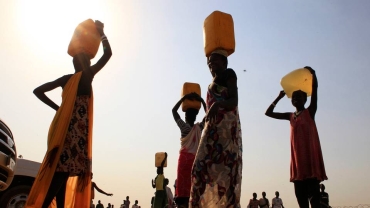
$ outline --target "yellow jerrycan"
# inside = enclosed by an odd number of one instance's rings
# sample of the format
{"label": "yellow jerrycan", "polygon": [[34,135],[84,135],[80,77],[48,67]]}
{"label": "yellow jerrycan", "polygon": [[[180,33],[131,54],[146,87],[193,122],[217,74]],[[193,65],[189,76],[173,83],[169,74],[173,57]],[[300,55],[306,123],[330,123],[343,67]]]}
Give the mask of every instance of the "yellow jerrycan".
{"label": "yellow jerrycan", "polygon": [[100,34],[96,28],[95,23],[92,19],[88,19],[78,25],[75,30],[72,37],[68,47],[68,54],[73,57],[79,53],[83,53],[87,54],[92,60],[95,56],[99,48],[100,42],[101,39]]}
{"label": "yellow jerrycan", "polygon": [[231,15],[220,11],[214,11],[205,19],[203,29],[204,49],[206,57],[210,56],[210,55],[214,50],[222,48],[228,52],[228,55],[231,55],[235,50],[235,43],[234,28],[233,19]]}
{"label": "yellow jerrycan", "polygon": [[312,75],[309,70],[304,68],[300,68],[293,71],[284,76],[281,80],[280,83],[282,87],[288,98],[291,98],[293,92],[299,90],[303,91],[307,93],[307,96],[310,96],[312,92]]}
{"label": "yellow jerrycan", "polygon": [[[186,82],[183,85],[181,96],[182,97],[187,94],[194,92],[201,96],[201,90],[200,85],[196,83]],[[201,107],[201,102],[196,100],[185,99],[182,103],[182,111],[185,112],[189,108],[193,108],[199,110]]]}
{"label": "yellow jerrycan", "polygon": [[[165,152],[157,152],[155,155],[155,167],[161,167],[161,164],[165,157]],[[167,167],[167,158],[164,164],[164,167]]]}

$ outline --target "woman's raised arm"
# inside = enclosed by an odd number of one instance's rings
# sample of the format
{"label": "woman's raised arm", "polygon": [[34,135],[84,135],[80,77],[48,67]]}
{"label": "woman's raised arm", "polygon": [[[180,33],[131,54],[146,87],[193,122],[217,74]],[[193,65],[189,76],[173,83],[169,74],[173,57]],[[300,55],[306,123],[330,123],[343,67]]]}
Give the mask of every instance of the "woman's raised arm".
{"label": "woman's raised arm", "polygon": [[91,66],[91,68],[93,75],[94,75],[100,71],[106,64],[109,60],[112,55],[112,51],[110,45],[106,36],[105,36],[103,28],[104,28],[104,24],[97,20],[95,22],[96,27],[100,34],[103,47],[104,54],[103,55],[98,61],[95,65]]}

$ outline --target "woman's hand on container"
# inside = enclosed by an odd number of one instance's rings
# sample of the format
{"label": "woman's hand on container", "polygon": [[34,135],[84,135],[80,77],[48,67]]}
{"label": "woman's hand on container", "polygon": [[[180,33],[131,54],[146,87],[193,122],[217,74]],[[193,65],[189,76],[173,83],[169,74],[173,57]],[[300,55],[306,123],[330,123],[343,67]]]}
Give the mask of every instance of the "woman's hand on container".
{"label": "woman's hand on container", "polygon": [[194,98],[198,101],[203,102],[204,101],[202,97],[197,94],[198,95]]}
{"label": "woman's hand on container", "polygon": [[183,96],[182,99],[182,100],[189,99],[190,94],[187,94]]}
{"label": "woman's hand on container", "polygon": [[193,92],[185,95],[184,95],[183,99],[188,99],[193,100],[195,97],[194,93],[195,94],[197,94]]}
{"label": "woman's hand on container", "polygon": [[315,74],[315,70],[314,70],[309,66],[305,66],[304,68],[309,70],[311,74]]}
{"label": "woman's hand on container", "polygon": [[103,32],[104,26],[104,24],[98,20],[95,20],[95,24],[97,29],[100,34],[104,33]]}
{"label": "woman's hand on container", "polygon": [[279,99],[283,98],[286,94],[283,90],[281,91],[280,92],[278,96]]}
{"label": "woman's hand on container", "polygon": [[192,93],[191,93],[193,98],[198,101],[202,102],[203,99],[202,98],[200,95],[194,92]]}

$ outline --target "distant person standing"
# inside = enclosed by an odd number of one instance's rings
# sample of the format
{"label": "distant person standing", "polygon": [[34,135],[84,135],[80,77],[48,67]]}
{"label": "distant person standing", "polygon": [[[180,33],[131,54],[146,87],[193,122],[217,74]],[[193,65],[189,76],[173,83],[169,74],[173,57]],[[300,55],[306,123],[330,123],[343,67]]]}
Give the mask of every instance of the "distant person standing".
{"label": "distant person standing", "polygon": [[107,208],[112,208],[112,207],[110,203],[109,202]]}
{"label": "distant person standing", "polygon": [[166,208],[173,208],[174,200],[173,194],[171,190],[168,186],[169,182],[169,181],[166,177],[165,181],[165,185],[166,191],[168,202],[168,207]]}
{"label": "distant person standing", "polygon": [[262,192],[262,198],[260,198],[259,203],[260,208],[269,208],[270,206],[269,201],[266,197],[266,193],[264,192]]}
{"label": "distant person standing", "polygon": [[259,206],[259,200],[257,198],[257,194],[255,193],[253,193],[253,197],[254,198],[250,199],[248,206],[248,208],[258,208]]}
{"label": "distant person standing", "polygon": [[139,208],[140,206],[138,204],[138,200],[135,200],[135,204],[132,205],[132,208]]}
{"label": "distant person standing", "polygon": [[272,199],[272,208],[284,208],[282,199],[280,198],[279,197],[279,192],[277,191],[276,190],[275,195],[276,197]]}
{"label": "distant person standing", "polygon": [[329,205],[329,196],[327,192],[325,192],[325,186],[324,184],[320,184],[321,191],[320,194],[320,200],[321,208],[327,208],[331,207]]}
{"label": "distant person standing", "polygon": [[295,112],[279,113],[273,111],[278,102],[285,96],[285,92],[283,90],[267,109],[265,115],[272,118],[291,121],[290,122],[291,135],[290,133],[291,148],[290,181],[294,183],[295,194],[300,208],[309,208],[310,203],[312,208],[320,208],[320,191],[319,186],[320,182],[328,179],[326,174],[319,136],[315,121],[315,115],[317,110],[318,90],[318,83],[315,71],[311,67],[307,66],[305,68],[312,74],[312,90],[310,104],[306,110],[305,105],[307,98],[307,93],[299,90],[293,92],[291,101],[293,106],[296,108]]}
{"label": "distant person standing", "polygon": [[125,204],[126,200],[123,200],[123,204],[121,204],[120,208],[125,208]]}
{"label": "distant person standing", "polygon": [[125,206],[125,208],[130,208],[130,203],[129,196],[126,196],[126,199],[124,204]]}
{"label": "distant person standing", "polygon": [[[95,182],[92,181],[91,184],[92,182],[91,189],[91,204],[92,202],[95,197],[95,190],[96,190],[100,193],[104,194],[108,196],[113,196],[113,194],[111,193],[107,193],[98,187]],[[93,177],[93,173],[90,174],[92,174],[91,176]]]}
{"label": "distant person standing", "polygon": [[104,205],[100,203],[102,202],[99,200],[98,201],[98,205],[97,203],[96,208],[104,208]]}

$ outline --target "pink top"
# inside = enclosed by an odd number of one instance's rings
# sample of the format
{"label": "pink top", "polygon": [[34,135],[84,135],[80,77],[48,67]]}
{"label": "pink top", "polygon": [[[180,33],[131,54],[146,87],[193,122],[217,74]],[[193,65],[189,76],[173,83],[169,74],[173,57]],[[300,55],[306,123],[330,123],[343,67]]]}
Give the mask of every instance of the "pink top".
{"label": "pink top", "polygon": [[290,116],[291,132],[291,162],[290,171],[291,175],[290,182],[312,178],[316,178],[320,181],[327,180],[321,148],[320,142],[315,122],[311,117],[309,111],[305,108],[297,118],[294,118],[293,112]]}

